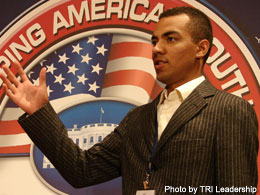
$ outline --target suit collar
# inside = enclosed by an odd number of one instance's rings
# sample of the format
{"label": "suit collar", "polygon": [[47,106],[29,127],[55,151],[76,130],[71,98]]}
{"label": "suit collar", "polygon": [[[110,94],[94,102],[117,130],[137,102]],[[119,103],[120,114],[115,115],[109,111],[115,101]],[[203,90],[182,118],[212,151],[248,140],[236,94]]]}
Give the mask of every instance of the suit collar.
{"label": "suit collar", "polygon": [[145,109],[143,113],[144,117],[145,120],[143,121],[144,125],[143,128],[144,138],[148,147],[151,153],[154,144],[155,132],[156,132],[155,125],[155,120],[157,120],[157,106],[160,100],[160,93],[152,102],[144,106],[144,110]]}
{"label": "suit collar", "polygon": [[[208,80],[204,80],[198,87],[196,87],[193,91],[180,106],[176,111],[170,120],[163,133],[158,144],[157,151],[159,151],[163,146],[178,130],[182,126],[202,109],[207,105],[207,98],[213,96],[216,92],[216,88],[212,86]],[[146,116],[144,122],[144,129],[143,129],[145,140],[151,153],[154,142],[156,128],[155,130],[155,120],[157,120],[157,106],[160,100],[160,93],[153,102],[148,104],[144,107],[145,109],[143,114]]]}
{"label": "suit collar", "polygon": [[202,96],[200,97],[206,98],[212,96],[216,93],[217,90],[207,79],[201,83],[194,91],[196,91]]}
{"label": "suit collar", "polygon": [[[197,87],[194,90],[180,106],[173,115],[161,136],[161,137],[158,143],[157,152],[158,152],[169,139],[171,139],[174,134],[185,124],[199,112],[206,107],[208,102],[207,98],[214,96],[216,92],[216,88],[212,86],[209,82],[209,81],[205,80]],[[158,97],[154,102],[154,107],[157,107]]]}

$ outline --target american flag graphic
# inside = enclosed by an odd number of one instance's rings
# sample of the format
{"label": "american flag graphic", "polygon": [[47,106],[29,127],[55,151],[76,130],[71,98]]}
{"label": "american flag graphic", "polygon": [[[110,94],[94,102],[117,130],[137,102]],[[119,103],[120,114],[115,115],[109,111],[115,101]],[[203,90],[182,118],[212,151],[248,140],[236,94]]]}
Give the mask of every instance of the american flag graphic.
{"label": "american flag graphic", "polygon": [[[95,35],[83,38],[79,40],[73,41],[51,53],[38,64],[33,67],[27,74],[30,80],[36,85],[40,82],[38,78],[41,67],[47,67],[47,83],[49,99],[55,110],[59,110],[63,106],[79,100],[83,98],[87,98],[91,99],[101,97],[109,97],[118,98],[139,105],[147,103],[156,97],[162,89],[163,86],[157,81],[151,57],[151,51],[152,47],[148,40],[133,36],[121,34],[103,34],[99,35]],[[10,101],[8,101],[1,115],[0,122],[0,156],[29,156],[31,141],[17,122],[18,117],[24,112]]]}

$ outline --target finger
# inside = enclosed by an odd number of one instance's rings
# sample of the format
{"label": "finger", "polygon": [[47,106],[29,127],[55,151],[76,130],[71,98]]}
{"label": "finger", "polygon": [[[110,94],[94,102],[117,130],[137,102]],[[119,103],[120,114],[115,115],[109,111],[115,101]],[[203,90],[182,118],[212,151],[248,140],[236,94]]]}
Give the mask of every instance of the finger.
{"label": "finger", "polygon": [[16,87],[10,82],[8,78],[7,78],[1,73],[0,72],[0,77],[3,81],[4,82],[3,86],[6,85],[4,86],[8,89],[10,89],[14,94],[16,90]]}
{"label": "finger", "polygon": [[43,86],[46,87],[46,68],[42,68],[40,72],[40,74],[39,78],[40,76],[39,81],[39,86]]}
{"label": "finger", "polygon": [[0,71],[0,76],[1,80],[5,81],[3,80],[7,77],[2,73]]}
{"label": "finger", "polygon": [[[11,82],[16,86],[18,86],[20,83],[16,77],[10,69],[11,68],[9,68],[5,65],[4,64],[3,69],[5,72],[8,78],[8,81]],[[10,86],[8,85],[7,85],[8,87]]]}
{"label": "finger", "polygon": [[7,96],[14,101],[15,96],[14,95],[11,90],[10,91],[5,83],[3,84],[3,88]]}
{"label": "finger", "polygon": [[28,78],[23,69],[21,65],[18,61],[15,61],[14,64],[15,68],[17,69],[18,73],[22,80],[23,81],[27,81],[28,79]]}

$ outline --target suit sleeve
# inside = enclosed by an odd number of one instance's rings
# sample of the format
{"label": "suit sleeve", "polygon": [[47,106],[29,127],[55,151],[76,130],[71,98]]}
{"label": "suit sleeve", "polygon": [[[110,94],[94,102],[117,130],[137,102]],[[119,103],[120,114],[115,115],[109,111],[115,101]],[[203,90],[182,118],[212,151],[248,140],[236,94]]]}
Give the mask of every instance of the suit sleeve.
{"label": "suit sleeve", "polygon": [[121,175],[120,162],[120,147],[122,140],[122,135],[118,127],[100,143],[86,151],[81,150],[69,137],[68,139],[67,130],[49,103],[48,103],[32,115],[27,117],[23,116],[20,117],[19,122],[25,131],[36,145],[41,150],[60,173],[73,187],[84,187],[110,180]]}
{"label": "suit sleeve", "polygon": [[[258,141],[258,125],[257,118],[255,112],[253,108],[250,104],[243,100],[235,99],[230,105],[223,108],[223,115],[220,119],[219,123],[219,127],[216,133],[215,146],[215,155],[216,171],[215,169],[216,177],[216,186],[221,187],[257,187],[258,177],[257,167]],[[244,191],[250,194],[249,191]]]}

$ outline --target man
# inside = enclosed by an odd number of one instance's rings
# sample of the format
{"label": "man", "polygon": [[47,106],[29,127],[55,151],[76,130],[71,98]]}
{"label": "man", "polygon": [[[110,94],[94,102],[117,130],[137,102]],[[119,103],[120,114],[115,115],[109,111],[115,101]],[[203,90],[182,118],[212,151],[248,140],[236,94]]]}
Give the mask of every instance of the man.
{"label": "man", "polygon": [[134,194],[144,188],[155,190],[156,194],[163,194],[170,191],[165,190],[165,186],[184,187],[187,193],[189,187],[197,187],[197,194],[206,194],[211,192],[205,190],[202,186],[213,186],[213,192],[217,191],[216,187],[257,187],[258,122],[255,113],[251,105],[241,98],[220,91],[213,87],[202,75],[203,66],[209,54],[212,43],[212,32],[210,23],[207,17],[197,9],[186,7],[181,7],[168,10],[162,14],[152,37],[153,49],[153,58],[158,80],[166,84],[166,88],[153,102],[134,109],[128,113],[117,128],[101,142],[87,151],[83,151],[68,138],[66,129],[51,106],[48,101],[45,77],[46,70],[42,69],[40,76],[40,83],[37,88],[31,84],[20,66],[16,65],[22,80],[21,84],[5,65],[4,69],[9,78],[0,75],[7,95],[28,114],[18,119],[21,125],[30,137],[68,182],[75,187],[84,187],[122,176],[123,194]]}

